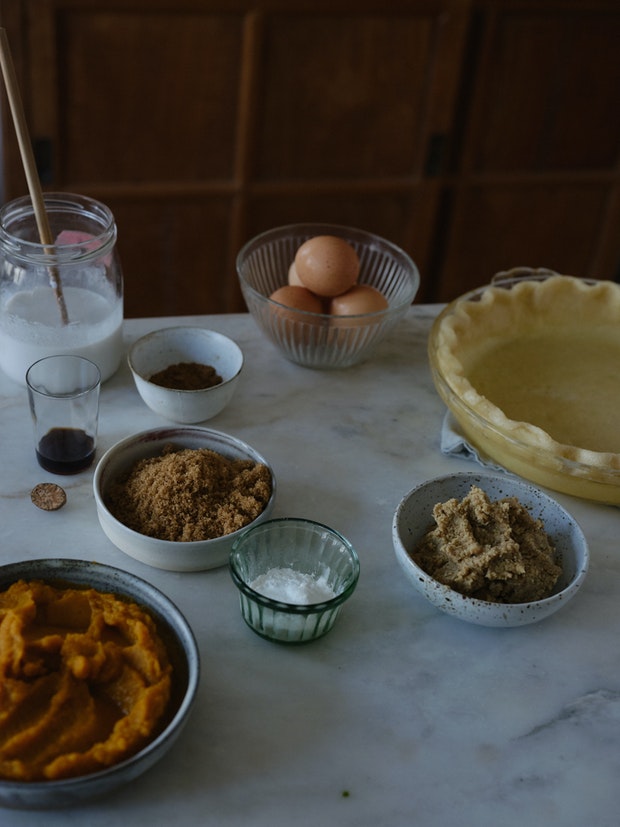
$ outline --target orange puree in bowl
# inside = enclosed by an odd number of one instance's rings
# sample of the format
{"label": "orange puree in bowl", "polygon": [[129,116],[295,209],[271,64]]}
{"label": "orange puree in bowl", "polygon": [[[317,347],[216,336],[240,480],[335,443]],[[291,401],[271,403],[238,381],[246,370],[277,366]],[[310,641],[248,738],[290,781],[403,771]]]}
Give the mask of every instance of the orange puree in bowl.
{"label": "orange puree in bowl", "polygon": [[131,756],[156,735],[170,696],[171,669],[164,644],[158,636],[153,619],[136,604],[91,588],[63,587],[36,581],[19,581],[0,593],[0,777],[9,780],[35,781],[65,778],[98,771]]}

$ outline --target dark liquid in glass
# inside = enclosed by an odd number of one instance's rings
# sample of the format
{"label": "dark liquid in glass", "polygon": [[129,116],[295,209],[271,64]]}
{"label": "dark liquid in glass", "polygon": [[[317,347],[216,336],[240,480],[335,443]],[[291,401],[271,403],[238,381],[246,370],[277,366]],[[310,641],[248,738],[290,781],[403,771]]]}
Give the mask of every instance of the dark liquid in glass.
{"label": "dark liquid in glass", "polygon": [[95,448],[94,439],[81,429],[67,428],[53,428],[41,439],[36,450],[36,455],[40,466],[51,473],[66,475],[78,473],[91,465],[95,455]]}

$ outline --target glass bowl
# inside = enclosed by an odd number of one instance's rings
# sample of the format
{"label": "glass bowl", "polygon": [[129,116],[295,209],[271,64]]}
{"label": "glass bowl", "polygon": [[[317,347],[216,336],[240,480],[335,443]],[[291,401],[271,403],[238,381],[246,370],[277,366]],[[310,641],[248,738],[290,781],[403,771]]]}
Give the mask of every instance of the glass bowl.
{"label": "glass bowl", "polygon": [[[241,289],[249,311],[262,331],[289,361],[311,368],[328,369],[349,367],[368,358],[408,309],[415,297],[420,281],[418,269],[410,257],[394,244],[370,232],[338,225],[315,223],[303,223],[274,228],[253,238],[239,251],[236,264]],[[300,245],[316,235],[331,235],[343,238],[356,250],[360,259],[359,283],[369,285],[380,291],[388,301],[388,308],[377,312],[351,316],[338,316],[291,309],[268,298],[276,289],[287,284],[289,268]]]}
{"label": "glass bowl", "polygon": [[352,595],[358,582],[360,568],[357,554],[349,542],[335,530],[314,521],[298,518],[280,518],[266,521],[247,530],[235,540],[230,556],[230,573],[239,593],[242,617],[251,629],[269,640],[286,643],[305,643],[321,637],[331,630],[343,605]]}
{"label": "glass bowl", "polygon": [[[541,621],[566,606],[582,586],[589,567],[589,549],[581,528],[572,516],[553,498],[530,484],[505,474],[457,473],[431,479],[415,487],[404,496],[394,514],[392,528],[393,546],[398,563],[410,584],[436,608],[461,620],[488,627],[517,627]],[[468,493],[473,485],[482,489],[492,501],[506,497],[515,497],[535,519],[540,519],[559,556],[562,573],[550,597],[525,603],[499,603],[465,596],[435,579],[416,563],[411,555],[426,533],[434,525],[433,510],[436,503],[444,503],[453,498],[461,501]]]}
{"label": "glass bowl", "polygon": [[[614,450],[590,450],[554,437],[545,424],[558,411],[570,407],[576,419],[584,419],[586,431],[592,414],[615,417],[615,404],[607,414],[601,409],[607,402],[595,387],[591,395],[581,387],[557,388],[553,377],[544,388],[538,379],[523,379],[525,407],[534,399],[544,399],[544,418],[525,409],[522,419],[510,418],[494,400],[477,391],[477,381],[470,381],[473,361],[467,356],[486,347],[495,351],[510,341],[530,339],[539,350],[533,350],[531,377],[535,375],[540,354],[555,335],[565,336],[568,348],[581,348],[581,352],[593,354],[582,370],[593,375],[605,360],[609,363],[609,374],[616,376],[616,355],[620,354],[620,286],[613,283],[535,272],[525,276],[495,278],[493,283],[469,292],[447,305],[434,322],[428,341],[428,355],[434,384],[465,438],[483,460],[491,461],[531,481],[554,490],[579,497],[616,505],[620,504],[620,453]],[[521,306],[518,312],[519,328],[502,327],[502,319],[514,320],[508,297],[510,293],[521,297]],[[545,290],[553,288],[553,280],[562,282],[562,293],[554,298]],[[473,330],[477,331],[474,346],[467,344]],[[567,355],[563,361],[570,363],[572,357]]]}

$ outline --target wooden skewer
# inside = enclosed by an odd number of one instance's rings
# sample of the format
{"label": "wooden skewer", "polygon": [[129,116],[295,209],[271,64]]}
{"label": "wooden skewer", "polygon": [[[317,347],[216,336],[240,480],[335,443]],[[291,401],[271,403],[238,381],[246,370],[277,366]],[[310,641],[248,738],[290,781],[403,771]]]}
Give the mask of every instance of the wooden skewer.
{"label": "wooden skewer", "polygon": [[[30,139],[7,35],[5,29],[0,26],[0,61],[5,84],[27,183],[35,214],[36,221],[41,243],[46,249],[46,253],[54,255],[55,247],[49,223]],[[57,267],[53,265],[49,268],[51,284],[55,292],[63,324],[68,324],[68,315],[59,273]]]}

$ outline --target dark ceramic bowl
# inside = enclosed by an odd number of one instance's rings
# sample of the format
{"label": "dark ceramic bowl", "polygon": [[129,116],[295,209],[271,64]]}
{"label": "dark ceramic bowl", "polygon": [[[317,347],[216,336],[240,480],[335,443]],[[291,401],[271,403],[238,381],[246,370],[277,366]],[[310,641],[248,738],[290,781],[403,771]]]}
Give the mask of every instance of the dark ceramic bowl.
{"label": "dark ceramic bowl", "polygon": [[0,806],[16,809],[65,808],[109,793],[139,776],[160,760],[176,741],[185,726],[197,692],[200,668],[198,648],[192,631],[179,609],[162,593],[144,580],[119,569],[87,561],[66,559],[41,559],[10,564],[0,567],[0,591],[4,591],[19,579],[52,581],[84,587],[91,587],[128,598],[146,609],[155,620],[160,635],[166,646],[173,669],[172,693],[165,723],[158,735],[137,753],[129,758],[104,770],[67,779],[37,782],[20,782],[0,779]]}

